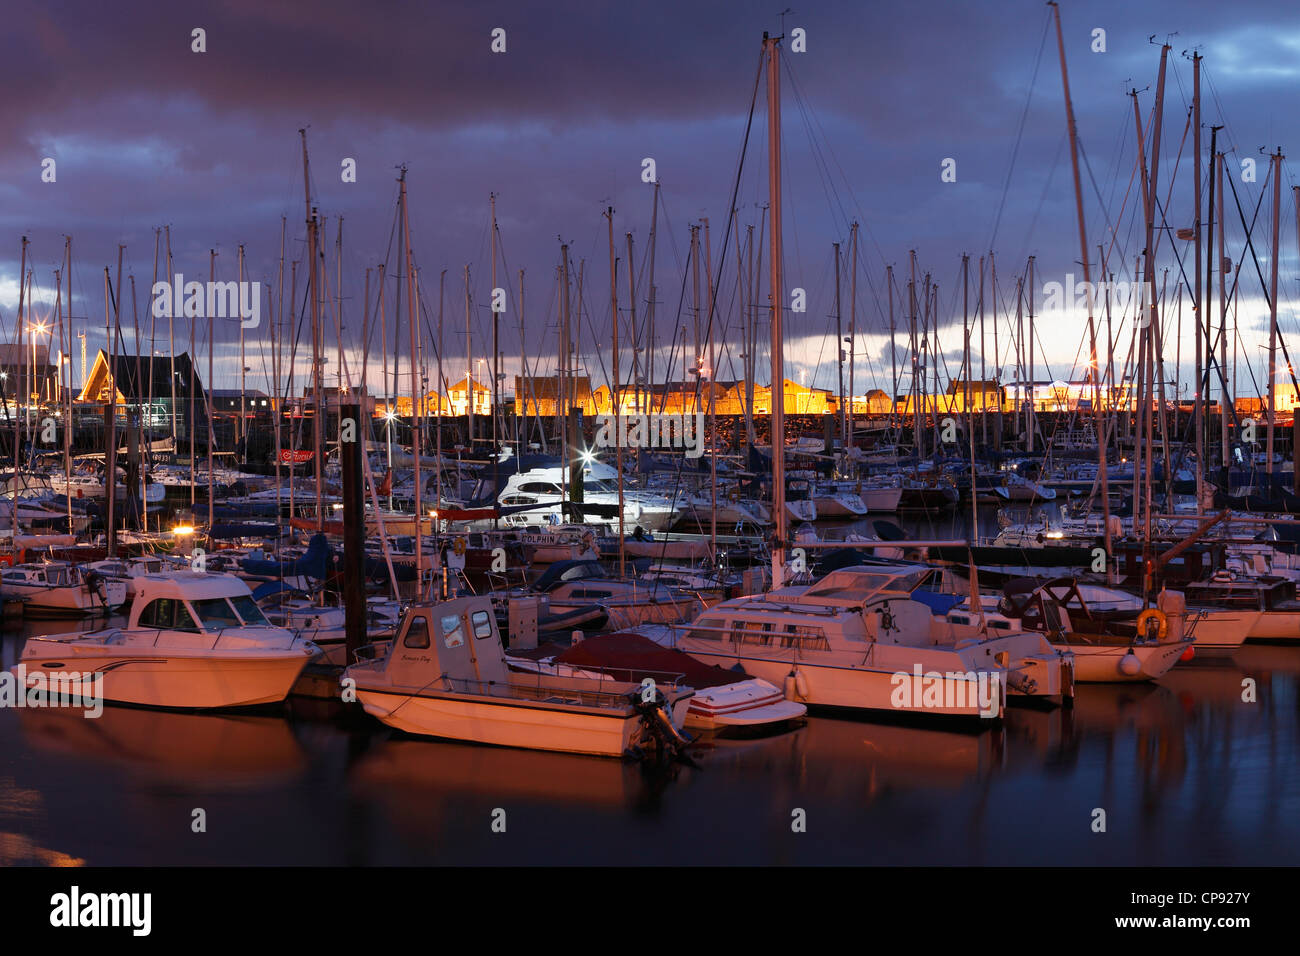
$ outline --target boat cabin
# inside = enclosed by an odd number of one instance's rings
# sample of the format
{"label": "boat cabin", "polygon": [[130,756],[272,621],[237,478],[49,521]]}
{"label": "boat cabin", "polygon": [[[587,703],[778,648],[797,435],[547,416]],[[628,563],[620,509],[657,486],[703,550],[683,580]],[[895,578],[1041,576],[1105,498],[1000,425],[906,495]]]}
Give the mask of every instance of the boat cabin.
{"label": "boat cabin", "polygon": [[228,628],[272,626],[254,600],[246,583],[232,575],[212,574],[196,574],[191,577],[179,576],[146,575],[137,578],[137,596],[132,606],[129,627],[194,632],[219,632]]}

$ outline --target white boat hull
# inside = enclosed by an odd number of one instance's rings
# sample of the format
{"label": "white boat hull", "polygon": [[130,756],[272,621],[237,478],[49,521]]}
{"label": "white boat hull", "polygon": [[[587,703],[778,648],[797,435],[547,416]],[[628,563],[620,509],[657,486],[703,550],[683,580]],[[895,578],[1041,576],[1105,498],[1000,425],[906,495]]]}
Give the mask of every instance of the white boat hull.
{"label": "white boat hull", "polygon": [[99,673],[104,701],[175,709],[216,709],[283,702],[310,657],[302,651],[223,656],[182,654],[172,649],[84,647],[62,644],[40,657],[23,655],[29,676],[39,669]]}
{"label": "white boat hull", "polygon": [[412,696],[408,694],[359,689],[358,698],[365,711],[391,727],[412,734],[493,745],[613,757],[621,757],[631,746],[641,718],[638,714],[579,712],[569,709],[539,707],[535,702],[522,703],[505,698],[499,701],[449,696]]}
{"label": "white boat hull", "polygon": [[[1137,682],[1158,680],[1177,664],[1190,645],[1185,642],[1159,644],[1106,646],[1072,643],[1053,644],[1059,650],[1073,654],[1075,682],[1100,683]],[[1121,663],[1130,652],[1136,657],[1140,670],[1127,674]]]}

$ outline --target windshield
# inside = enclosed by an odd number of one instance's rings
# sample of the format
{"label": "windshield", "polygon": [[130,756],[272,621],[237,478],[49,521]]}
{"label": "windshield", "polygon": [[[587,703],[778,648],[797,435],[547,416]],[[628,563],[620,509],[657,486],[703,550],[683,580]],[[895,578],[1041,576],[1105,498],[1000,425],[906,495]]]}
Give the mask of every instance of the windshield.
{"label": "windshield", "polygon": [[225,597],[219,598],[200,600],[191,603],[204,626],[210,628],[237,627],[242,622]]}
{"label": "windshield", "polygon": [[265,626],[269,624],[268,620],[251,596],[239,596],[229,599],[245,625],[254,626],[258,625]]}

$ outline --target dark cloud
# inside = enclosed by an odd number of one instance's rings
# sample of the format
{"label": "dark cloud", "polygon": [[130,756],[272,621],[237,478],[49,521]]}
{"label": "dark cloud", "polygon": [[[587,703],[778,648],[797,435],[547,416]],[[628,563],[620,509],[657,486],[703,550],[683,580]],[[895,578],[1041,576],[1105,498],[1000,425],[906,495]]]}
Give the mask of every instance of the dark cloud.
{"label": "dark cloud", "polygon": [[[206,278],[209,249],[219,250],[218,273],[232,278],[236,247],[245,243],[251,277],[275,281],[283,216],[288,260],[305,255],[299,127],[309,127],[314,200],[328,219],[325,241],[333,290],[335,231],[342,216],[344,324],[356,341],[365,267],[400,261],[392,237],[398,165],[407,165],[414,245],[427,304],[435,314],[437,273],[447,269],[447,352],[464,350],[464,266],[470,263],[476,354],[485,350],[489,283],[488,196],[495,191],[505,258],[497,283],[510,289],[512,309],[502,347],[517,352],[517,269],[527,269],[526,350],[554,355],[554,278],[561,236],[585,265],[586,349],[608,333],[608,260],[602,211],[613,204],[620,259],[625,231],[635,235],[639,297],[644,300],[651,189],[638,180],[642,158],[654,157],[663,186],[656,279],[661,332],[677,321],[690,223],[708,215],[720,258],[736,161],[756,75],[761,31],[783,29],[773,4],[623,3],[298,3],[239,0],[207,4],[104,4],[88,0],[7,10],[0,108],[0,318],[11,327],[20,235],[29,235],[37,285],[48,287],[62,254],[62,235],[73,235],[75,312],[102,330],[102,271],[125,242],[127,266],[144,286],[153,272],[154,228],[169,223],[176,266],[189,277]],[[783,26],[807,30],[808,53],[787,53],[784,107],[787,277],[810,295],[801,335],[833,332],[830,242],[848,249],[848,222],[861,221],[858,328],[877,337],[886,326],[884,267],[893,262],[901,290],[910,248],[940,284],[941,316],[960,316],[960,254],[983,255],[995,238],[1003,297],[1031,254],[1043,281],[1077,268],[1077,245],[1057,54],[1047,6],[1037,2],[890,4],[844,1],[795,9]],[[1220,140],[1238,158],[1292,141],[1300,13],[1270,3],[1064,3],[1066,49],[1083,148],[1090,243],[1117,229],[1114,257],[1128,271],[1141,243],[1135,198],[1125,199],[1135,154],[1129,88],[1136,87],[1148,122],[1160,41],[1172,31],[1161,195],[1178,165],[1170,221],[1191,222],[1190,142],[1181,142],[1191,90],[1190,48],[1206,53],[1205,123],[1227,123]],[[762,89],[739,198],[742,236],[766,199]],[[1067,368],[1077,352],[1077,328],[1042,332]],[[816,350],[799,358],[821,385],[830,383],[834,365]],[[719,296],[724,312],[733,313],[734,271],[725,273]],[[58,161],[58,183],[40,182],[40,161],[48,155]],[[1261,193],[1263,175],[1253,187],[1238,183],[1248,214]],[[490,31],[507,30],[507,54],[490,53]],[[357,184],[338,179],[344,157],[358,161]],[[1088,50],[1093,28],[1106,29],[1107,53]],[[190,52],[193,28],[206,29],[207,53]],[[956,159],[957,183],[939,181],[943,159]],[[740,328],[734,313],[717,327]]]}

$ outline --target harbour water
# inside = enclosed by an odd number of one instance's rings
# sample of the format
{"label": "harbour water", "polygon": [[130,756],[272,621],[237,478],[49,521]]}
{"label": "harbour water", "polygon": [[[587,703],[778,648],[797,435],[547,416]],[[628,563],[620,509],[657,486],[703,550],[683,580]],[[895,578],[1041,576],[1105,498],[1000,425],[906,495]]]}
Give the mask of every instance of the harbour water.
{"label": "harbour water", "polygon": [[[690,749],[694,765],[639,766],[606,759],[448,743],[399,735],[339,703],[292,698],[285,707],[249,713],[182,713],[107,705],[97,720],[72,710],[0,709],[0,865],[376,864],[651,864],[1292,865],[1300,863],[1300,661],[1295,648],[1246,645],[1224,660],[1197,659],[1177,667],[1156,684],[1079,685],[1072,708],[1012,707],[1000,725],[962,727],[817,712],[800,729],[762,739],[704,740]],[[67,628],[46,622],[3,634],[0,658],[13,667],[25,634]],[[948,536],[947,518],[937,524],[906,521],[913,534]]]}

